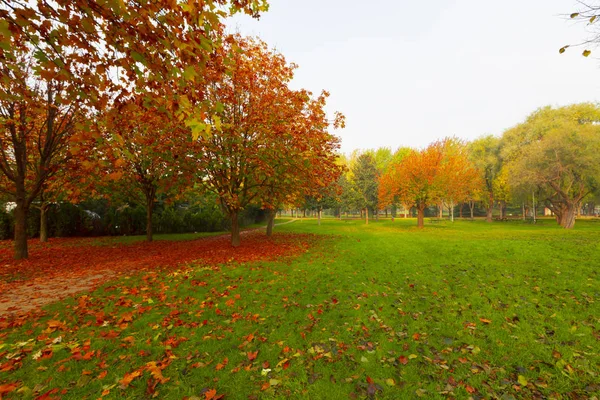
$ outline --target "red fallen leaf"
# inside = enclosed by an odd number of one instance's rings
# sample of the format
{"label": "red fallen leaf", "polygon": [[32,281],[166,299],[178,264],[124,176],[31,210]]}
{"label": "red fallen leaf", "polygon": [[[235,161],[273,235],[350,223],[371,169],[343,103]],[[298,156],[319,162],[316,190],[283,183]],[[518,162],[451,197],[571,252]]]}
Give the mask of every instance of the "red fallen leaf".
{"label": "red fallen leaf", "polygon": [[247,352],[247,356],[249,361],[252,361],[256,359],[258,354],[258,351],[254,351],[256,352]]}
{"label": "red fallen leaf", "polygon": [[218,371],[224,368],[228,363],[228,359],[229,358],[225,357],[222,362],[216,365],[216,370]]}
{"label": "red fallen leaf", "polygon": [[56,320],[51,320],[47,322],[48,328],[49,329],[54,331],[55,330],[63,330],[65,329],[65,325],[63,322]]}
{"label": "red fallen leaf", "polygon": [[288,369],[290,366],[290,362],[288,361],[286,362],[282,365],[283,369],[284,370]]}
{"label": "red fallen leaf", "polygon": [[558,359],[560,359],[562,357],[561,353],[556,350],[553,350],[552,353],[553,358]]}
{"label": "red fallen leaf", "polygon": [[130,373],[126,373],[123,379],[119,380],[120,387],[123,389],[127,388],[133,380],[141,376],[142,374],[140,370],[137,370]]}
{"label": "red fallen leaf", "polygon": [[367,383],[372,384],[375,382],[368,376],[366,377]]}
{"label": "red fallen leaf", "polygon": [[117,324],[127,323],[128,322],[132,322],[133,320],[133,313],[131,312],[125,312],[118,321]]}
{"label": "red fallen leaf", "polygon": [[19,385],[18,383],[10,383],[8,384],[4,384],[0,385],[0,398],[5,394],[9,393],[13,391],[20,386]]}
{"label": "red fallen leaf", "polygon": [[205,392],[205,400],[214,400],[217,393],[216,389],[211,389]]}
{"label": "red fallen leaf", "polygon": [[50,396],[59,392],[59,390],[58,388],[54,388],[43,394],[35,398],[35,400],[50,400],[54,399]]}
{"label": "red fallen leaf", "polygon": [[458,361],[463,364],[467,363],[468,360],[465,358],[458,358]]}
{"label": "red fallen leaf", "polygon": [[101,332],[101,334],[100,335],[105,338],[109,338],[110,339],[118,337],[120,334],[120,332],[117,332],[113,330],[108,331],[110,332]]}
{"label": "red fallen leaf", "polygon": [[270,364],[269,361],[264,361],[262,365],[262,368],[265,369],[269,368]]}
{"label": "red fallen leaf", "polygon": [[465,385],[465,390],[469,393],[471,394],[476,392],[476,389],[468,385]]}
{"label": "red fallen leaf", "polygon": [[225,304],[229,307],[231,307],[235,304],[235,300],[234,299],[231,299],[227,300]]}
{"label": "red fallen leaf", "polygon": [[408,364],[409,360],[406,356],[400,356],[398,359],[399,362],[404,365]]}
{"label": "red fallen leaf", "polygon": [[84,355],[83,355],[82,359],[85,360],[89,360],[94,356],[95,352],[95,351],[91,350],[93,351],[88,352]]}
{"label": "red fallen leaf", "polygon": [[47,348],[43,350],[42,349],[42,354],[38,360],[49,359],[53,356],[53,352],[51,348]]}
{"label": "red fallen leaf", "polygon": [[170,378],[165,378],[162,373],[162,370],[155,361],[151,361],[153,362],[148,362],[146,365],[147,370],[149,371],[154,379],[162,384],[164,384],[170,380]]}
{"label": "red fallen leaf", "polygon": [[418,341],[419,340],[421,336],[420,333],[414,333],[412,336],[412,338],[416,341]]}
{"label": "red fallen leaf", "polygon": [[269,382],[265,382],[261,387],[261,391],[263,391],[269,389],[270,385],[270,383]]}
{"label": "red fallen leaf", "polygon": [[488,319],[483,318],[479,318],[479,319],[483,324],[487,324],[486,325],[491,323],[492,321]]}
{"label": "red fallen leaf", "polygon": [[413,284],[409,284],[410,289],[411,288],[414,288],[416,286]]}
{"label": "red fallen leaf", "polygon": [[337,298],[332,298],[332,303],[334,304],[338,304],[338,302],[339,302]]}
{"label": "red fallen leaf", "polygon": [[100,372],[100,373],[97,378],[98,379],[100,380],[104,378],[105,376],[106,378],[107,372],[105,369],[104,371]]}

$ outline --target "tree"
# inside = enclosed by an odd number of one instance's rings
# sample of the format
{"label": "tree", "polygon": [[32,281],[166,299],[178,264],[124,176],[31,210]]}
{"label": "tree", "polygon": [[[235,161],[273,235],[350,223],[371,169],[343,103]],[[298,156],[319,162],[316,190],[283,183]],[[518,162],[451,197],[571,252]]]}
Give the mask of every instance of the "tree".
{"label": "tree", "polygon": [[599,193],[600,187],[600,106],[586,103],[557,108],[546,107],[535,112],[521,125],[504,133],[503,140],[511,143],[513,151],[508,154],[510,173],[509,182],[516,187],[533,185],[541,198],[556,216],[558,224],[567,229],[572,229],[575,223],[575,218],[583,200],[588,196]]}
{"label": "tree", "polygon": [[130,196],[141,201],[146,207],[146,240],[150,243],[153,239],[153,230],[152,219],[154,203],[158,195],[175,194],[183,189],[185,183],[190,184],[192,172],[188,169],[192,142],[191,137],[183,124],[179,121],[171,119],[167,104],[159,98],[149,101],[147,95],[140,94],[126,101],[117,102],[106,114],[104,138],[101,142],[100,161],[106,174],[106,181],[124,188]]}
{"label": "tree", "polygon": [[2,64],[0,72],[0,170],[3,176],[1,190],[11,196],[16,203],[15,216],[15,259],[28,258],[26,223],[29,210],[32,203],[38,196],[48,181],[67,161],[74,152],[68,146],[84,139],[86,133],[82,126],[83,114],[79,99],[71,97],[67,91],[66,85],[50,76],[45,80],[37,79],[33,72],[38,66],[32,57],[25,53],[16,60]]}
{"label": "tree", "polygon": [[375,160],[369,153],[364,153],[359,155],[355,162],[351,168],[351,183],[358,196],[360,203],[360,208],[364,209],[367,225],[369,222],[369,209],[376,211],[378,210],[378,191],[379,173],[376,166]]}
{"label": "tree", "polygon": [[143,87],[151,87],[153,83],[178,80],[183,83],[194,80],[198,72],[194,69],[206,63],[213,48],[219,45],[222,28],[221,19],[236,12],[243,12],[258,18],[259,13],[269,8],[265,0],[212,0],[197,2],[160,1],[154,2],[135,0],[126,2],[92,0],[86,1],[57,0],[50,2],[0,0],[0,60],[18,60],[18,52],[24,47],[34,50],[40,65],[36,74],[42,77],[48,71],[56,74],[55,79],[70,87],[71,91],[101,109],[114,91],[127,92]]}
{"label": "tree", "polygon": [[442,141],[444,157],[440,179],[444,179],[447,181],[443,184],[444,190],[444,199],[449,204],[451,221],[454,221],[454,206],[457,202],[461,202],[472,196],[475,191],[479,189],[481,184],[480,173],[469,158],[468,152],[468,148],[464,142],[455,138],[452,138]]}
{"label": "tree", "polygon": [[[582,53],[583,57],[588,57],[591,53],[590,46],[600,44],[600,31],[595,24],[600,17],[600,3],[596,0],[590,0],[588,1],[578,1],[579,6],[579,10],[572,12],[569,16],[569,18],[587,25],[589,33],[591,31],[591,37],[580,43],[574,45],[578,47],[583,46],[585,47]],[[568,48],[574,46],[572,45],[565,45],[559,49],[559,53],[563,55]]]}
{"label": "tree", "polygon": [[413,206],[417,209],[417,224],[419,228],[424,228],[424,210],[430,205],[448,198],[452,202],[456,199],[464,196],[476,186],[477,172],[469,161],[463,143],[454,139],[447,139],[435,142],[422,151],[414,151],[407,155],[399,162],[393,163],[386,174],[381,179],[381,188],[379,195],[383,202],[391,202],[395,197],[403,204]]}
{"label": "tree", "polygon": [[500,155],[500,139],[491,135],[487,135],[479,138],[470,143],[468,152],[475,167],[480,171],[485,191],[480,198],[482,202],[487,208],[487,222],[492,222],[492,216],[494,203],[495,199],[494,194],[494,182],[500,171],[502,165]]}
{"label": "tree", "polygon": [[[329,123],[325,117],[326,92],[313,99],[308,91],[291,91],[287,85],[292,79],[295,65],[289,65],[281,54],[269,50],[265,43],[256,40],[237,36],[223,50],[209,71],[212,75],[206,92],[212,108],[220,110],[216,115],[196,116],[197,124],[205,126],[210,130],[199,137],[198,168],[198,181],[204,188],[218,194],[221,205],[231,220],[232,246],[240,246],[239,213],[250,204],[256,204],[273,211],[286,195],[285,190],[292,188],[291,198],[296,198],[299,191],[326,186],[330,166],[334,165],[338,139],[328,133]],[[232,54],[232,63],[227,74],[222,67],[227,54]],[[343,124],[343,116],[337,115],[334,125]],[[216,126],[216,131],[210,131],[211,126]]]}

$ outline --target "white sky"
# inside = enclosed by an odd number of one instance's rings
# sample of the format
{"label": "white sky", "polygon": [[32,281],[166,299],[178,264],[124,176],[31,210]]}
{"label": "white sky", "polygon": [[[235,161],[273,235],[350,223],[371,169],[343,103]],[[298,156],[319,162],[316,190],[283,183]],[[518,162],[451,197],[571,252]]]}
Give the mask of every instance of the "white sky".
{"label": "white sky", "polygon": [[471,139],[489,133],[499,135],[506,129],[520,122],[535,109],[545,105],[562,105],[600,99],[600,61],[592,56],[585,58],[580,55],[584,48],[572,48],[560,56],[557,50],[565,44],[575,44],[588,37],[584,26],[565,19],[563,15],[577,10],[576,0],[431,0],[427,1],[371,0],[270,0],[270,11],[256,21],[244,16],[236,16],[229,24],[230,30],[259,37],[282,53],[288,61],[300,64],[292,87],[309,89],[316,94],[325,89],[331,92],[328,107],[329,113],[338,110],[347,116],[347,128],[336,132],[342,139],[342,152],[348,153],[355,149],[408,146],[422,147],[437,139],[449,136]]}

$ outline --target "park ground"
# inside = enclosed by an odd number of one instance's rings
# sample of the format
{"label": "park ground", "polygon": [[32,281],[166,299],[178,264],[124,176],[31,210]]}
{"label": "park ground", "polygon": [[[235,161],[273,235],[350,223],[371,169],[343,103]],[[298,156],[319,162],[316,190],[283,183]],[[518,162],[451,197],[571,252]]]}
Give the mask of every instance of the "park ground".
{"label": "park ground", "polygon": [[[111,239],[52,239],[49,244],[32,246],[30,261],[16,263],[9,258],[10,242],[0,244],[0,304],[6,304],[0,315],[0,398],[83,399],[113,398],[210,399],[308,398],[317,399],[411,398],[588,399],[600,396],[600,221],[578,221],[574,230],[562,230],[549,219],[535,225],[514,221],[489,224],[482,221],[428,222],[424,230],[415,229],[415,220],[365,222],[324,219],[319,227],[314,219],[277,226],[275,238],[268,241],[261,230],[243,236],[241,248],[231,251],[225,237],[172,236],[151,244]],[[17,294],[25,290],[38,294],[39,302],[24,308]],[[59,284],[44,294],[43,287],[54,282]],[[66,298],[43,306],[49,299]]]}

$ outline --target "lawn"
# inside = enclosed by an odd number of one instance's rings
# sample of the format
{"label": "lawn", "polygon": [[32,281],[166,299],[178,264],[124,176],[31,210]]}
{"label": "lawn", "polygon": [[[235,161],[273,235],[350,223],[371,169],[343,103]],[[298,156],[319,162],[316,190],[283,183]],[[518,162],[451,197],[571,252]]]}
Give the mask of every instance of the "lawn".
{"label": "lawn", "polygon": [[191,264],[176,272],[142,272],[107,283],[92,293],[81,294],[46,307],[46,316],[0,321],[0,390],[8,398],[71,398],[75,399],[122,398],[199,399],[298,398],[327,399],[368,398],[557,398],[582,399],[600,395],[600,223],[580,220],[573,231],[561,230],[550,219],[536,225],[513,222],[487,224],[480,221],[430,224],[421,232],[414,227],[415,219],[375,222],[323,220],[320,227],[315,220],[307,219],[276,227],[277,232],[312,234],[297,237],[311,244],[308,250],[276,261],[245,263],[229,262],[221,265]]}

